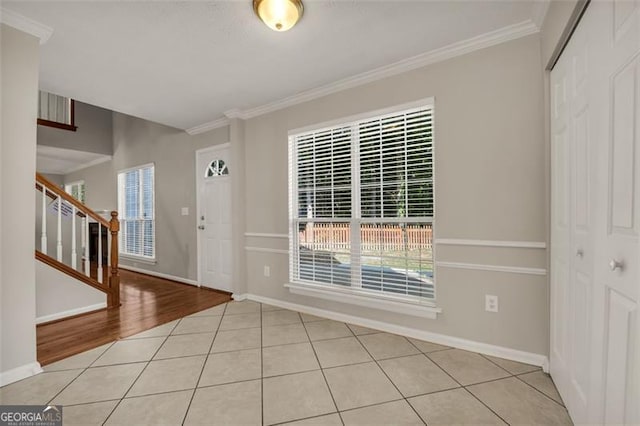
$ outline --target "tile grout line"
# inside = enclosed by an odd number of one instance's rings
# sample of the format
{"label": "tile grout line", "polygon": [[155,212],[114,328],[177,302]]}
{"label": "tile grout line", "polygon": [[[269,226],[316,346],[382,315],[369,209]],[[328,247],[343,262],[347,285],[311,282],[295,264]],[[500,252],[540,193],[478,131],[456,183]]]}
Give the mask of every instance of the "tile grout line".
{"label": "tile grout line", "polygon": [[[530,387],[555,403],[566,410],[566,406],[560,403],[539,389],[523,380],[518,375],[514,375],[513,377]],[[525,374],[529,374],[527,373],[522,373]],[[555,388],[555,383],[554,386]]]}
{"label": "tile grout line", "polygon": [[[492,360],[488,358],[489,357],[483,354],[479,354],[484,358],[511,374],[511,376],[515,378],[524,383],[554,402],[562,407],[566,409],[566,406],[552,398],[548,395],[539,389],[523,380],[519,376],[532,373],[541,372],[545,374],[539,366],[534,370],[521,373],[517,374],[516,373],[512,373]],[[475,383],[476,385],[481,383]],[[555,383],[554,386],[555,388]]]}
{"label": "tile grout line", "polygon": [[[460,386],[460,388],[465,390],[469,394],[500,419],[506,424],[510,424],[504,420],[501,416],[467,389],[467,387],[461,383],[456,379],[448,372],[435,360],[428,356],[428,354],[424,355],[431,361],[446,374]],[[493,380],[490,380],[493,381],[504,379],[505,377]],[[478,382],[474,384],[479,384]],[[412,342],[409,343],[413,344]]]}
{"label": "tile grout line", "polygon": [[[112,347],[115,342],[111,342],[106,344],[110,345],[96,357],[87,367],[81,368],[82,371],[68,383],[48,401],[47,405],[48,405],[75,381],[90,368],[92,364],[96,362],[104,353]],[[70,369],[66,370],[58,370],[61,371],[65,371],[76,370],[74,369]],[[43,373],[47,373],[45,370]],[[75,354],[78,355],[80,354]],[[56,371],[51,371],[54,372]]]}
{"label": "tile grout line", "polygon": [[300,312],[297,313],[299,317],[308,340],[308,343],[311,347],[317,362],[319,368],[324,380],[326,386],[332,399],[334,406],[342,424],[344,426],[344,422],[339,412],[336,401],[321,364],[310,336],[305,323],[302,319],[302,316]]}
{"label": "tile grout line", "polygon": [[[426,425],[427,423],[419,414],[404,395],[382,367],[379,363],[377,359],[373,356],[369,350],[355,333],[347,325],[347,327],[351,332],[356,339],[373,360],[377,366],[382,372],[389,381],[394,387],[402,398],[409,406],[421,421]],[[424,355],[417,347],[404,336],[399,336],[404,338],[407,342],[417,350],[419,354]],[[417,354],[407,355],[405,356],[412,356]],[[386,402],[391,402],[390,400]]]}
{"label": "tile grout line", "polygon": [[[474,394],[469,390],[468,391],[467,386],[471,386],[484,383],[487,383],[504,379],[509,377],[504,377],[490,380],[485,382],[475,383],[468,385],[464,385],[457,380],[451,375],[441,366],[437,362],[437,361],[428,356],[426,356],[440,368],[462,387],[465,391],[495,415],[506,424],[509,425],[509,424],[506,420],[490,407]],[[511,376],[511,373],[503,369],[506,372]]]}
{"label": "tile grout line", "polygon": [[211,350],[212,348],[223,320],[229,302],[225,302],[223,312],[218,323],[215,331],[214,336],[209,346],[209,350],[205,357],[200,373],[196,382],[195,387],[192,394],[184,414],[181,424],[182,426],[185,423],[190,409],[203,373],[208,361],[211,354]]}
{"label": "tile grout line", "polygon": [[[105,425],[109,419],[125,398],[125,397],[135,384],[144,372],[155,356],[160,350],[167,340],[171,334],[167,334],[169,335],[164,336],[164,340],[158,347],[154,353],[149,360],[148,360],[143,368],[133,381],[129,387],[118,401],[114,407],[107,416],[102,424]],[[183,320],[181,318],[176,326]]]}

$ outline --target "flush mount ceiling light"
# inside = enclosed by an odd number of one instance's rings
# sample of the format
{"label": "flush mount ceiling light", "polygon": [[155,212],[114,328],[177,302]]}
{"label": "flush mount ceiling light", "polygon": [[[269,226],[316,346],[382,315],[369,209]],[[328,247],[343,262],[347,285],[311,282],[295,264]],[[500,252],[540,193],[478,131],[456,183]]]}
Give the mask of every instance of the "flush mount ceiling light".
{"label": "flush mount ceiling light", "polygon": [[303,12],[303,5],[301,0],[253,0],[253,7],[255,12],[258,16],[267,26],[275,31],[283,32],[292,28],[302,16]]}

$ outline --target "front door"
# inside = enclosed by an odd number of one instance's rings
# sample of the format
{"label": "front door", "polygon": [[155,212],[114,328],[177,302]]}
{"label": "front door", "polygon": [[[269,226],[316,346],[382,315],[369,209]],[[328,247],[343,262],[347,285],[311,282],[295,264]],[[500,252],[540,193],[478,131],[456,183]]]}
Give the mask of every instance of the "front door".
{"label": "front door", "polygon": [[233,292],[232,277],[232,239],[231,190],[231,171],[228,145],[204,149],[196,153],[198,211],[197,215],[199,283],[207,287]]}

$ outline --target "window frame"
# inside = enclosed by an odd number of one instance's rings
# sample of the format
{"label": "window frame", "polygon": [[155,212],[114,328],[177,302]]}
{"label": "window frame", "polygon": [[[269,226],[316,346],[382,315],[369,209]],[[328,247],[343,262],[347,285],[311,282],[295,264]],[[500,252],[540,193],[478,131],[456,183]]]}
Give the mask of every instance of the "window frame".
{"label": "window frame", "polygon": [[[69,110],[70,119],[70,123],[64,123],[40,118],[39,116],[37,119],[37,124],[39,125],[76,132],[78,127],[75,124],[75,100],[71,98],[58,95],[55,95],[68,99],[70,103]],[[50,94],[52,93],[46,92],[44,92]]]}
{"label": "window frame", "polygon": [[[156,197],[155,193],[156,183],[156,178],[155,163],[148,163],[141,165],[119,170],[116,175],[117,196],[120,226],[118,250],[121,258],[152,263],[156,263],[157,258],[156,229],[156,210],[155,203]],[[153,225],[152,240],[152,246],[153,256],[147,256],[123,251],[125,247],[123,240],[125,233],[125,222],[132,220],[147,220],[143,218],[133,219],[125,219],[125,195],[123,189],[120,184],[120,176],[132,171],[136,171],[141,172],[148,168],[153,168],[152,204],[153,208],[151,221]],[[142,206],[144,197],[141,195],[139,200],[140,206],[139,212],[143,210]],[[142,179],[139,184],[142,186]],[[142,237],[145,237],[143,232]],[[143,242],[142,247],[145,247]]]}
{"label": "window frame", "polygon": [[[308,133],[315,133],[348,126],[354,126],[363,121],[381,119],[420,108],[430,108],[432,117],[432,137],[435,142],[435,101],[434,96],[412,102],[334,120],[291,130],[288,133],[288,138],[289,230],[288,234],[289,244],[289,282],[285,285],[292,293],[332,300],[428,318],[434,318],[442,311],[436,305],[437,296],[436,275],[436,249],[434,243],[432,249],[433,275],[433,298],[400,295],[388,292],[362,291],[358,286],[339,287],[295,279],[295,257],[298,252],[299,238],[296,231],[299,225],[298,186],[298,160],[295,142],[295,137]],[[360,195],[360,161],[352,161],[352,212],[350,218],[314,219],[315,222],[348,222],[352,224],[379,223],[390,220],[383,218],[362,218],[360,209],[361,205]],[[433,215],[429,217],[408,217],[406,222],[427,220],[431,223],[433,242],[436,234],[435,202]],[[432,146],[432,183],[435,197],[435,143]],[[360,141],[354,144],[352,138],[352,157],[359,158]]]}
{"label": "window frame", "polygon": [[76,199],[79,201],[83,204],[86,204],[86,185],[84,180],[77,180],[79,181],[74,181],[69,183],[65,183],[64,185],[64,189],[66,193],[73,196],[72,189],[75,186],[80,186],[80,184],[83,188],[83,191],[84,199]]}

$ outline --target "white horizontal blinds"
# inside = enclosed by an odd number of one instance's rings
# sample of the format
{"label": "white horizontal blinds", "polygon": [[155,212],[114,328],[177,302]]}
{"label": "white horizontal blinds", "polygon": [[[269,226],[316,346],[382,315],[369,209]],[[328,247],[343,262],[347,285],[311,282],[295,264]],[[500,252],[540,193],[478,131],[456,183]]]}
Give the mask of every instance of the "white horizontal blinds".
{"label": "white horizontal blinds", "polygon": [[422,109],[359,123],[360,147],[360,194],[362,218],[368,218],[433,217],[433,199],[432,114],[431,109]]}
{"label": "white horizontal blinds", "polygon": [[348,285],[350,274],[349,259],[350,255],[349,230],[351,216],[351,149],[352,131],[350,127],[338,127],[336,128],[302,135],[294,140],[297,157],[297,181],[295,219],[298,242],[297,255],[294,259],[295,278],[335,285]]}
{"label": "white horizontal blinds", "polygon": [[126,254],[151,258],[155,258],[155,228],[154,205],[154,167],[149,165],[144,167],[123,172],[118,175],[119,197],[119,208],[122,223],[120,249],[121,253]]}
{"label": "white horizontal blinds", "polygon": [[65,124],[71,124],[71,99],[69,98],[41,91],[39,93],[39,99],[38,118],[54,122]]}
{"label": "white horizontal blinds", "polygon": [[433,117],[431,108],[423,108],[369,120],[359,123],[360,177],[360,195],[362,219],[360,227],[362,270],[362,288],[367,289],[430,298],[434,298],[432,241],[433,193]]}
{"label": "white horizontal blinds", "polygon": [[292,279],[332,285],[351,286],[360,290],[407,297],[434,298],[432,242],[433,194],[433,112],[431,107],[422,107],[295,136],[290,139],[292,242]]}

